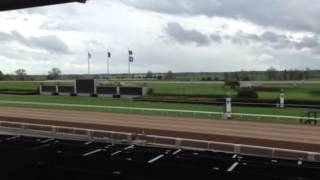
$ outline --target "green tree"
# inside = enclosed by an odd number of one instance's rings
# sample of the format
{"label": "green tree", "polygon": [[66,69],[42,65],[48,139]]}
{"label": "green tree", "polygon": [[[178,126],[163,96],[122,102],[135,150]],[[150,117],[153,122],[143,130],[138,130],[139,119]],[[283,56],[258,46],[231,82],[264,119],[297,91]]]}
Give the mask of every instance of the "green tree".
{"label": "green tree", "polygon": [[153,74],[152,71],[148,71],[146,75],[146,78],[151,79],[149,78],[153,78]]}
{"label": "green tree", "polygon": [[170,70],[166,73],[165,78],[165,79],[170,80],[174,79],[174,75],[172,71]]}
{"label": "green tree", "polygon": [[62,74],[61,70],[58,68],[52,68],[51,71],[48,72],[48,76],[47,79],[50,80],[56,80],[61,78],[61,74]]}
{"label": "green tree", "polygon": [[305,72],[304,73],[304,78],[305,80],[309,80],[311,77],[311,69],[310,68],[306,68]]}
{"label": "green tree", "polygon": [[4,80],[5,76],[1,70],[0,73],[0,80]]}
{"label": "green tree", "polygon": [[17,80],[21,80],[24,81],[26,79],[27,75],[27,73],[25,69],[17,69],[15,72],[15,73]]}
{"label": "green tree", "polygon": [[267,71],[267,76],[268,80],[276,80],[277,72],[277,71],[274,67],[270,67]]}

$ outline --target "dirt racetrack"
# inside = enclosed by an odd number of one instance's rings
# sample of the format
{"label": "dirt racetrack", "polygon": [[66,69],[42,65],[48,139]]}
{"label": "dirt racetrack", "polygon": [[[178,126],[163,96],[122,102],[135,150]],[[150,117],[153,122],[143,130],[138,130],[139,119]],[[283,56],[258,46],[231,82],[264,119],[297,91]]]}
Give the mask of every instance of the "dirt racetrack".
{"label": "dirt racetrack", "polygon": [[166,136],[206,140],[263,146],[310,151],[320,152],[320,126],[297,125],[277,124],[268,123],[248,122],[229,120],[214,120],[190,118],[165,117],[157,116],[150,116],[110,113],[57,110],[26,108],[0,107],[0,121],[8,121],[25,122],[54,125],[58,125],[114,131],[137,133]]}

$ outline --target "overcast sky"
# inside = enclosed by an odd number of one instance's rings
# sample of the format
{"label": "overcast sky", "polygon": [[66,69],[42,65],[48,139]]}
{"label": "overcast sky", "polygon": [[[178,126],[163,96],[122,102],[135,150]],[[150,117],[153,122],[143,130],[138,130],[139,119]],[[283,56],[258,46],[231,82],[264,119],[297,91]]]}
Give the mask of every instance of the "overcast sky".
{"label": "overcast sky", "polygon": [[106,59],[107,49],[111,49],[112,55],[110,66],[111,73],[126,73],[128,61],[128,48],[132,49],[136,58],[132,66],[132,72],[143,73],[148,71],[159,72],[166,72],[170,70],[177,72],[217,72],[243,70],[265,70],[272,66],[278,69],[304,69],[308,67],[312,69],[320,69],[320,4],[319,0],[191,0],[91,0],[84,4],[75,3],[14,11],[0,12],[0,70],[6,73],[12,73],[19,68],[25,68],[29,74],[46,74],[52,67],[58,67],[65,73],[72,73],[83,74],[87,72],[87,52],[93,54],[91,73],[106,73]]}

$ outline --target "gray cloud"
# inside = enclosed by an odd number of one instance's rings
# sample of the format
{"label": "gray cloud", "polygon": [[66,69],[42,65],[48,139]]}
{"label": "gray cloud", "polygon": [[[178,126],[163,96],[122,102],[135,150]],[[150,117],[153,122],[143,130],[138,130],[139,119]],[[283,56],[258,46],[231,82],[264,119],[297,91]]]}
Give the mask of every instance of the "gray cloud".
{"label": "gray cloud", "polygon": [[77,31],[81,30],[81,29],[78,24],[69,22],[58,23],[53,21],[47,21],[43,22],[43,23],[39,25],[39,29],[47,30],[51,30],[66,31]]}
{"label": "gray cloud", "polygon": [[42,36],[36,37],[32,36],[28,38],[23,36],[19,32],[15,31],[11,31],[10,33],[0,32],[0,42],[16,42],[21,44],[27,47],[45,50],[48,52],[53,53],[64,54],[69,53],[69,49],[67,45],[58,37],[54,35]]}
{"label": "gray cloud", "polygon": [[282,40],[286,39],[286,36],[280,35],[273,32],[267,31],[265,32],[259,37],[264,41],[273,43],[278,42]]}
{"label": "gray cloud", "polygon": [[222,38],[220,34],[219,33],[217,34],[211,34],[210,37],[212,41],[220,43],[222,40]]}
{"label": "gray cloud", "polygon": [[137,8],[163,13],[179,15],[191,15],[189,16],[205,15],[210,17],[215,16],[225,17],[235,19],[244,19],[260,25],[277,27],[279,28],[293,30],[298,30],[314,32],[320,32],[320,22],[318,19],[320,16],[320,4],[318,0],[308,0],[308,3],[304,0],[291,0],[289,1],[273,0],[209,0],[166,0],[121,0],[125,3]]}
{"label": "gray cloud", "polygon": [[192,29],[194,30],[188,30],[183,28],[179,23],[169,22],[165,28],[165,32],[172,38],[182,44],[194,43],[198,45],[199,46],[205,46],[210,44],[210,41],[208,37],[204,34],[199,31]]}
{"label": "gray cloud", "polygon": [[300,39],[295,39],[291,37],[273,32],[269,31],[265,31],[264,33],[260,34],[256,34],[246,33],[242,31],[238,31],[238,32],[232,35],[225,35],[221,36],[220,33],[214,33],[210,35],[212,41],[216,41],[221,42],[226,41],[230,41],[234,44],[239,45],[249,45],[252,43],[258,43],[263,44],[263,46],[271,47],[271,48],[275,50],[280,49],[292,49],[294,48],[298,50],[307,49],[311,50],[311,52],[316,54],[320,54],[320,44],[319,37],[317,36],[306,36]]}
{"label": "gray cloud", "polygon": [[310,48],[320,48],[320,46],[319,39],[315,36],[313,37],[304,37],[300,42],[296,43],[295,42],[295,46],[297,49]]}

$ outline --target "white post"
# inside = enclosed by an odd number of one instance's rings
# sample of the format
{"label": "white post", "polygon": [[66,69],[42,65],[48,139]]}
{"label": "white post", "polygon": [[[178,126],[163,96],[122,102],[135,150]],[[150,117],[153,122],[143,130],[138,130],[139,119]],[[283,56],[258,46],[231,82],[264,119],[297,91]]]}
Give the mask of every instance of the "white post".
{"label": "white post", "polygon": [[120,95],[120,86],[115,87],[117,88],[117,95]]}
{"label": "white post", "polygon": [[225,114],[225,118],[227,119],[231,119],[232,115],[231,116],[232,110],[232,101],[231,97],[227,97],[226,99]]}
{"label": "white post", "polygon": [[41,96],[42,94],[42,88],[43,84],[41,83],[39,87],[39,92]]}
{"label": "white post", "polygon": [[97,95],[97,80],[94,80],[94,95]]}
{"label": "white post", "polygon": [[285,94],[283,88],[280,92],[280,108],[285,108]]}
{"label": "white post", "polygon": [[60,94],[59,93],[59,84],[57,83],[55,87],[56,87],[56,93]]}
{"label": "white post", "polygon": [[77,92],[77,84],[75,79],[74,81],[74,93],[76,96]]}

